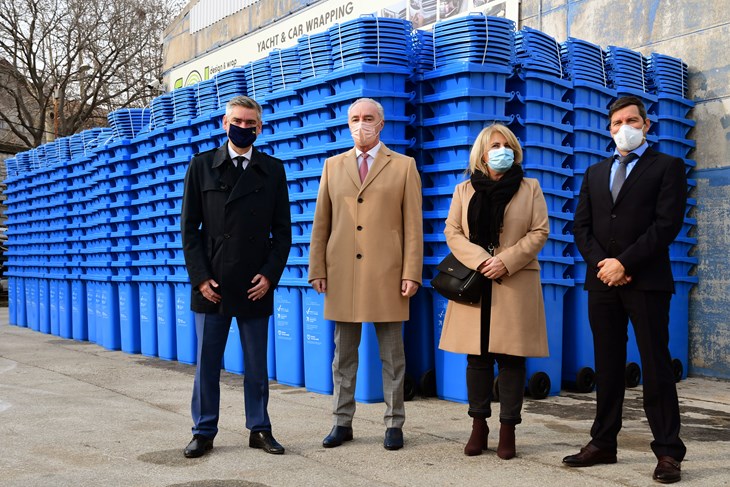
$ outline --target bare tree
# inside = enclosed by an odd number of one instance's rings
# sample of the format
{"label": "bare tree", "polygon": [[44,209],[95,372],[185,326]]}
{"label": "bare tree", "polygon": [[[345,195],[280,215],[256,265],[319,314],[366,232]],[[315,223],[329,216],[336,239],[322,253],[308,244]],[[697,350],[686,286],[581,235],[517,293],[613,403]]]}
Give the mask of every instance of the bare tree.
{"label": "bare tree", "polygon": [[105,125],[106,113],[124,107],[144,106],[157,94],[145,89],[150,78],[159,79],[162,63],[162,34],[171,17],[171,6],[155,0],[0,0],[0,55],[9,63],[0,63],[0,79],[10,80],[0,85],[0,116],[27,147],[40,145],[48,133],[64,136],[72,134],[91,123],[96,126]]}

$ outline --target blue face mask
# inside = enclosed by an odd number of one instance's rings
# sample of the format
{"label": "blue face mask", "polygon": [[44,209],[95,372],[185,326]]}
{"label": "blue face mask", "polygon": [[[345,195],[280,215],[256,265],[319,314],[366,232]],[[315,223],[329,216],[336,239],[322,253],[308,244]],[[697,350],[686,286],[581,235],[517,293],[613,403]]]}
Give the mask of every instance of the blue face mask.
{"label": "blue face mask", "polygon": [[228,137],[231,142],[234,145],[239,148],[246,148],[252,146],[257,137],[257,127],[249,127],[245,128],[232,124],[229,125]]}
{"label": "blue face mask", "polygon": [[514,162],[514,153],[512,149],[504,147],[488,151],[488,159],[487,164],[492,170],[498,173],[503,173],[509,170],[512,166]]}

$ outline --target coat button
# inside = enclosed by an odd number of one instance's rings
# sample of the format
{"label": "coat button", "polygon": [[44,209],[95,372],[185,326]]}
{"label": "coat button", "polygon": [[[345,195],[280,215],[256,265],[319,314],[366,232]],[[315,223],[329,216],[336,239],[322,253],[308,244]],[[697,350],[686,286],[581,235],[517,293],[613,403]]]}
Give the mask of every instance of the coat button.
{"label": "coat button", "polygon": [[358,259],[362,259],[362,255],[361,254],[357,254],[356,257]]}
{"label": "coat button", "polygon": [[615,219],[617,216],[616,214],[611,214],[611,219]]}
{"label": "coat button", "polygon": [[251,215],[256,215],[256,214],[255,210],[251,210]]}
{"label": "coat button", "polygon": [[228,188],[228,186],[224,184],[220,186],[220,189],[223,190],[227,190]]}
{"label": "coat button", "polygon": [[362,203],[363,202],[363,198],[358,198],[357,201],[358,203]]}
{"label": "coat button", "polygon": [[362,231],[363,227],[358,225],[357,228],[358,231]]}
{"label": "coat button", "polygon": [[253,236],[249,236],[248,240],[250,241],[254,241],[254,237]]}
{"label": "coat button", "polygon": [[224,239],[228,239],[230,238],[230,234],[224,234]]}

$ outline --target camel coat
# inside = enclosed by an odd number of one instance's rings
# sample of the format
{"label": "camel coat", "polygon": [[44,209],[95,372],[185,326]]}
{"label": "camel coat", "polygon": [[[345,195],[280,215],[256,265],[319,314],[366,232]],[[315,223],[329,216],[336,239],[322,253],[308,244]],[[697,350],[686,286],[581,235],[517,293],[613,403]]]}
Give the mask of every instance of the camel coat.
{"label": "camel coat", "polygon": [[[549,231],[547,207],[543,194],[536,179],[524,178],[518,190],[505,208],[504,222],[500,237],[500,245],[495,251],[509,272],[502,277],[502,285],[493,282],[489,344],[489,352],[529,357],[543,357],[548,355],[547,333],[544,307],[537,256],[547,240]],[[486,250],[468,239],[469,232],[467,218],[469,201],[475,192],[470,182],[466,181],[456,186],[446,224],[445,233],[449,248],[458,260],[473,270],[490,257]],[[470,305],[448,301],[439,348],[453,352],[480,355],[481,304]]]}
{"label": "camel coat", "polygon": [[311,236],[308,280],[327,278],[324,312],[325,319],[342,322],[397,322],[409,319],[409,299],[401,296],[401,281],[405,279],[421,283],[422,276],[423,242],[421,183],[414,159],[392,151],[382,144],[364,182],[360,182],[355,148],[326,160],[321,178]]}

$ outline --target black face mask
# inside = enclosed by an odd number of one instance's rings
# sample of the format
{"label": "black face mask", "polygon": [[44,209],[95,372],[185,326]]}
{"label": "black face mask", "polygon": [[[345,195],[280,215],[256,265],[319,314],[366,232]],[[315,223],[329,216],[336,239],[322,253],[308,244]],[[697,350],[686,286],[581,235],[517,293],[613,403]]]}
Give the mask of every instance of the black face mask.
{"label": "black face mask", "polygon": [[229,124],[228,139],[237,147],[242,148],[246,148],[253,145],[257,137],[257,127],[242,128],[233,124]]}

